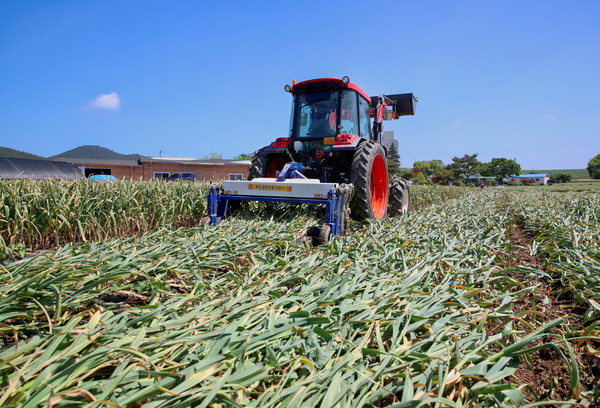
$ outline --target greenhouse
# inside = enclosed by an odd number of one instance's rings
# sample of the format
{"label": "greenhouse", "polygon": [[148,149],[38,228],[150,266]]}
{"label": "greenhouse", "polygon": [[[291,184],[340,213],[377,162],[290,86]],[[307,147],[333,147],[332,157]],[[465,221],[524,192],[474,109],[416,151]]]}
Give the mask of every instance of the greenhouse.
{"label": "greenhouse", "polygon": [[84,177],[79,168],[70,163],[45,160],[41,160],[14,158],[0,158],[0,179],[70,179],[72,180]]}

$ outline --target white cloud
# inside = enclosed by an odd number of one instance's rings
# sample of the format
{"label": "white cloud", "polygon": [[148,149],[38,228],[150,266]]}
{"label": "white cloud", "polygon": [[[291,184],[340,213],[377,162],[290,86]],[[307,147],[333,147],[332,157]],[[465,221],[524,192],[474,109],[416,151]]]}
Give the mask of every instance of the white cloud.
{"label": "white cloud", "polygon": [[457,121],[452,124],[453,127],[459,126],[463,123],[459,121]]}
{"label": "white cloud", "polygon": [[540,118],[543,120],[554,120],[555,118],[554,116],[550,115],[545,115]]}
{"label": "white cloud", "polygon": [[97,97],[90,102],[87,106],[88,109],[97,109],[116,110],[120,108],[120,103],[121,101],[119,95],[115,92],[107,94],[103,94]]}

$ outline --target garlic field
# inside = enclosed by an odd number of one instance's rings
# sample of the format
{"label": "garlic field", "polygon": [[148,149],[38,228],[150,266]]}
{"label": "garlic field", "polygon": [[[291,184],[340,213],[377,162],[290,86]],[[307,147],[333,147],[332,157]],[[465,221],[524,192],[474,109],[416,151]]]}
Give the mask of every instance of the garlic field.
{"label": "garlic field", "polygon": [[[0,406],[39,407],[85,406],[90,407],[320,407],[535,406],[568,402],[585,406],[600,403],[600,282],[600,193],[564,193],[416,186],[413,190],[414,212],[382,222],[352,223],[346,235],[327,246],[312,247],[302,237],[311,226],[321,223],[313,208],[252,207],[214,227],[180,227],[168,220],[152,223],[153,232],[141,233],[144,227],[130,220],[135,237],[109,238],[110,233],[94,238],[76,216],[55,223],[71,222],[71,240],[58,237],[59,247],[0,265]],[[191,213],[184,225],[203,213],[205,186],[194,187],[201,191],[179,191]],[[141,211],[148,222],[174,205],[157,204],[156,215],[147,207],[166,198],[157,192]],[[0,218],[2,229],[10,224],[17,231],[18,219]],[[140,187],[138,200],[151,195],[152,186]],[[5,248],[14,248],[19,242],[4,234]],[[131,214],[136,212],[117,205],[114,213]],[[53,238],[39,237],[28,240],[51,243]],[[126,225],[115,217],[115,230]]]}

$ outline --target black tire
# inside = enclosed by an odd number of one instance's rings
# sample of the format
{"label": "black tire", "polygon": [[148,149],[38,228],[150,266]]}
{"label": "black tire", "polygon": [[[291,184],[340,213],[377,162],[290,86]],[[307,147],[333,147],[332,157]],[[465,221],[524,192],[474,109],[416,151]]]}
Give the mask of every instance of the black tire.
{"label": "black tire", "polygon": [[251,180],[255,178],[270,177],[275,177],[274,172],[278,170],[281,170],[287,161],[285,157],[280,155],[270,156],[265,152],[266,146],[258,151],[253,160],[249,172],[248,180]]}
{"label": "black tire", "polygon": [[227,215],[229,216],[234,214],[240,211],[241,207],[241,201],[239,200],[229,200],[228,205],[228,211]]}
{"label": "black tire", "polygon": [[257,152],[255,156],[252,160],[251,166],[249,172],[248,180],[253,180],[251,179],[263,177],[267,164],[265,163],[268,158],[264,151],[264,147]]}
{"label": "black tire", "polygon": [[408,213],[410,205],[410,189],[409,185],[407,181],[402,179],[395,179],[390,187],[389,198],[388,216],[399,216]]}
{"label": "black tire", "polygon": [[388,188],[388,182],[387,163],[385,151],[381,145],[371,140],[367,140],[359,145],[353,157],[351,173],[351,182],[354,187],[354,195],[350,204],[352,217],[358,220],[373,218],[378,219],[382,219],[386,217],[387,213],[389,189]]}

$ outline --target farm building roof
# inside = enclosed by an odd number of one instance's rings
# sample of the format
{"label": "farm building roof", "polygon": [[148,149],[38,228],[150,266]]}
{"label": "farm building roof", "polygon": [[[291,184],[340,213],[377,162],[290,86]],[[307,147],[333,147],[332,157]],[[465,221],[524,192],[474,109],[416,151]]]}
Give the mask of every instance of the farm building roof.
{"label": "farm building roof", "polygon": [[65,161],[79,165],[90,166],[94,165],[111,166],[142,166],[143,163],[166,163],[187,164],[212,166],[235,165],[251,165],[251,161],[247,160],[213,159],[190,158],[180,157],[162,157],[140,156],[138,160],[124,159],[107,159],[85,158],[76,158],[58,157],[54,159],[58,161]]}
{"label": "farm building roof", "polygon": [[527,178],[539,178],[548,176],[548,174],[546,173],[539,173],[535,174],[523,174],[516,176],[512,176],[510,177]]}
{"label": "farm building roof", "polygon": [[31,179],[70,179],[72,180],[84,177],[79,168],[69,163],[56,161],[14,158],[0,158],[0,179],[20,179],[24,178]]}
{"label": "farm building roof", "polygon": [[225,165],[245,165],[250,166],[252,161],[246,160],[216,159],[189,158],[179,157],[161,157],[141,156],[140,159],[142,162],[167,163],[189,164],[200,165],[220,166]]}
{"label": "farm building roof", "polygon": [[[469,178],[472,179],[489,180],[496,179],[496,177],[492,176],[483,176],[480,174],[472,174],[474,175],[470,175]],[[466,175],[464,174],[460,175],[465,178],[466,178]]]}
{"label": "farm building roof", "polygon": [[125,159],[110,159],[88,158],[76,158],[58,157],[54,160],[61,161],[66,161],[71,163],[75,163],[79,165],[91,165],[114,166],[142,166],[137,160]]}

